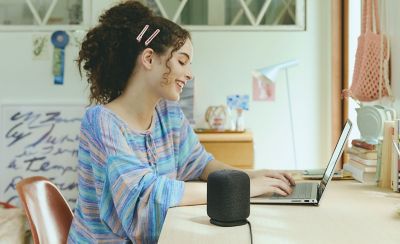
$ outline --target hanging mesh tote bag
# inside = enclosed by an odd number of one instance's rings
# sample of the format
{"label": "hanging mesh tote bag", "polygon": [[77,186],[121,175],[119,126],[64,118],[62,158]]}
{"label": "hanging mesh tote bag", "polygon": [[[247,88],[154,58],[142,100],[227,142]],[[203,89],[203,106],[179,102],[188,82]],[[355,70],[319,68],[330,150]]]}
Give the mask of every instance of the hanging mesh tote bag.
{"label": "hanging mesh tote bag", "polygon": [[389,55],[390,57],[389,43],[387,37],[382,33],[381,33],[378,9],[378,0],[363,0],[362,23],[362,29],[361,34],[358,39],[358,44],[356,52],[354,71],[352,83],[349,90],[344,90],[345,96],[364,102],[377,100],[385,96],[391,96],[391,91],[389,81]]}

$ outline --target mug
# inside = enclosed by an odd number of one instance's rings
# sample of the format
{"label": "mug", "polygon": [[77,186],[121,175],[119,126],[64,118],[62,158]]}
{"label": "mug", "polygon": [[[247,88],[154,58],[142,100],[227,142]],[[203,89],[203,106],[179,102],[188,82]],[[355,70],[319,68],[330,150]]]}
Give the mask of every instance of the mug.
{"label": "mug", "polygon": [[384,122],[394,120],[396,117],[396,113],[394,109],[385,107],[380,105],[375,105],[371,106],[361,106],[360,108],[356,108],[357,116],[357,124],[361,135],[361,139],[371,144],[378,144],[379,140],[382,139],[384,126]]}

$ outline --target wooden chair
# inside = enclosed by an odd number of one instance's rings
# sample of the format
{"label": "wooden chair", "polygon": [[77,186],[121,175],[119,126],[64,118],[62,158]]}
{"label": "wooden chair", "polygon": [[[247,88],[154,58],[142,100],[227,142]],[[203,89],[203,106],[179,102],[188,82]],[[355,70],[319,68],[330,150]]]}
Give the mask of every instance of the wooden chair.
{"label": "wooden chair", "polygon": [[73,214],[68,204],[57,187],[45,177],[36,176],[24,179],[17,184],[16,188],[20,198],[21,203],[27,216],[31,228],[34,244],[50,244],[66,243],[71,223],[73,218]]}

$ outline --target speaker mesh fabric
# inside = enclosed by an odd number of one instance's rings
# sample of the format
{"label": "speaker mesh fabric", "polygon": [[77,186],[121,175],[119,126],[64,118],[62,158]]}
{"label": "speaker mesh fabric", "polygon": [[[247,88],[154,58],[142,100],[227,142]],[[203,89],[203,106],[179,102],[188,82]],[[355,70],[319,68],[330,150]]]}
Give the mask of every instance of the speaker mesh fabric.
{"label": "speaker mesh fabric", "polygon": [[222,170],[211,173],[208,178],[207,189],[207,214],[211,219],[211,223],[223,226],[233,226],[245,224],[247,223],[247,219],[250,213],[250,180],[247,174],[241,171],[235,170]]}

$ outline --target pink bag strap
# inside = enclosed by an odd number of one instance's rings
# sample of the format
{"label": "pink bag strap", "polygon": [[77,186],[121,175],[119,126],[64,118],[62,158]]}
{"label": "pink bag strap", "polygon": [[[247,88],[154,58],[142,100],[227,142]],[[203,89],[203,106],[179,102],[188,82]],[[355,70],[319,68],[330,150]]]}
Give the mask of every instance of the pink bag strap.
{"label": "pink bag strap", "polygon": [[371,0],[372,4],[370,5],[373,5],[374,9],[373,9],[375,17],[375,19],[376,33],[379,34],[381,32],[380,27],[380,18],[379,13],[378,0]]}
{"label": "pink bag strap", "polygon": [[[373,32],[373,20],[375,20],[376,33],[379,34],[380,32],[380,22],[378,4],[378,0],[364,0],[363,4],[362,19],[362,29],[361,33],[372,32]],[[373,15],[374,12],[374,17]]]}
{"label": "pink bag strap", "polygon": [[361,34],[365,34],[366,33],[366,29],[367,15],[368,14],[367,10],[367,6],[369,2],[369,0],[364,0],[362,3],[362,15]]}

